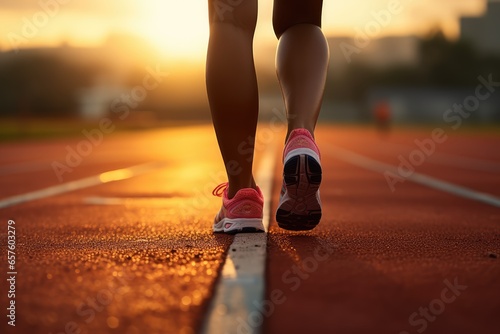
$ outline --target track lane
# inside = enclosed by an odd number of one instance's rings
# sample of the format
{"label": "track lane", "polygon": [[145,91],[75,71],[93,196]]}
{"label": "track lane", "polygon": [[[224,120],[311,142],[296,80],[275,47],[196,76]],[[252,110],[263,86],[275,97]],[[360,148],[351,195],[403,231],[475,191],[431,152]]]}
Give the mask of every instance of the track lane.
{"label": "track lane", "polygon": [[[423,328],[422,316],[418,315],[411,324],[408,318],[440,297],[442,290],[447,287],[446,280],[468,286],[454,302],[445,305],[445,310],[430,321],[425,320],[425,333],[495,333],[500,324],[494,315],[500,307],[499,283],[500,267],[498,260],[489,256],[500,253],[500,210],[491,206],[454,196],[409,182],[403,184],[393,194],[379,174],[347,163],[323,153],[324,179],[321,190],[325,216],[318,228],[309,233],[294,233],[281,230],[273,223],[269,239],[268,281],[267,300],[278,291],[283,292],[281,304],[274,303],[273,313],[266,318],[265,333],[287,332],[342,333],[415,333]],[[335,134],[335,129],[320,127],[317,132],[320,148],[328,143],[349,146],[349,133]],[[355,145],[361,154],[372,154],[370,135],[366,135],[365,145]],[[360,133],[354,133],[358,141],[364,139]],[[275,189],[280,186],[278,171]]]}
{"label": "track lane", "polygon": [[[213,217],[220,205],[220,199],[212,196],[210,191],[219,180],[221,164],[212,129],[208,127],[196,127],[177,132],[175,139],[168,131],[119,139],[130,161],[142,159],[144,151],[131,149],[139,139],[142,145],[155,143],[157,159],[170,158],[171,163],[162,169],[132,178],[20,204],[2,210],[2,215],[16,220],[18,235],[18,319],[16,331],[39,333],[63,332],[68,323],[83,333],[139,332],[158,333],[195,333],[199,328],[228,247],[234,237],[223,235],[212,235],[211,228]],[[84,200],[90,197],[113,197],[125,200],[113,205],[89,203]],[[97,153],[92,158],[100,171],[105,171],[116,164],[96,159],[105,155]],[[30,182],[38,175],[27,174],[24,181],[37,189],[40,183]],[[5,304],[6,297],[2,293],[1,302]],[[86,168],[85,173],[95,172]],[[2,230],[1,239],[6,238]]]}

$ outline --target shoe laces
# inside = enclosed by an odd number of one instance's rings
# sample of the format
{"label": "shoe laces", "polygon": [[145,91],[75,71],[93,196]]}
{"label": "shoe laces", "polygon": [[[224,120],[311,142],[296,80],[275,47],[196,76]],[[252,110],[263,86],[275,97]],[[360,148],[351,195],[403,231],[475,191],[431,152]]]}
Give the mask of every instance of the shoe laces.
{"label": "shoe laces", "polygon": [[225,182],[220,184],[212,191],[212,195],[218,197],[222,197],[224,192],[227,188],[228,186],[228,182]]}

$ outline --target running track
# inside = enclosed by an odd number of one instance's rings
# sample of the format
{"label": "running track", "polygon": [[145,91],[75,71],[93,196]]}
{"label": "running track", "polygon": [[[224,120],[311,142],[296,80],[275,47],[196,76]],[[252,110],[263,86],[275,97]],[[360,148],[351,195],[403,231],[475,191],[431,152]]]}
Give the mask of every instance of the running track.
{"label": "running track", "polygon": [[[497,333],[500,326],[500,206],[500,135],[447,132],[448,140],[436,145],[435,152],[418,165],[410,178],[390,189],[383,173],[400,163],[399,156],[406,158],[415,153],[415,139],[423,140],[431,137],[431,130],[398,130],[385,137],[368,128],[320,126],[316,134],[322,153],[324,181],[320,190],[325,211],[321,224],[310,233],[292,233],[278,229],[272,217],[280,188],[282,129],[262,123],[257,138],[256,173],[268,184],[270,223],[269,233],[258,238],[266,246],[249,257],[262,256],[264,269],[257,281],[240,279],[229,282],[238,288],[262,283],[263,294],[251,308],[262,310],[239,318],[229,333]],[[7,279],[7,222],[10,218],[16,222],[16,327],[7,326],[7,285],[1,284],[1,333],[189,333],[210,332],[209,318],[222,319],[235,308],[245,309],[244,301],[234,292],[222,307],[215,302],[215,293],[224,282],[222,268],[239,250],[231,246],[236,237],[211,234],[211,222],[221,200],[211,196],[211,190],[225,179],[211,126],[190,127],[109,135],[68,173],[58,180],[51,166],[54,161],[65,162],[66,146],[76,148],[83,138],[0,145],[0,234],[2,283]],[[235,266],[234,273],[237,278],[248,269]],[[252,234],[236,238],[253,243]]]}

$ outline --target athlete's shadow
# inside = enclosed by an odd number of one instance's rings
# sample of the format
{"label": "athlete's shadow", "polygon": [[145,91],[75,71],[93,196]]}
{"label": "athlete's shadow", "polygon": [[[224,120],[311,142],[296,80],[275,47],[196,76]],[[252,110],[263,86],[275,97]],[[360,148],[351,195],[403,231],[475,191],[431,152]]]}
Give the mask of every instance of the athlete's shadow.
{"label": "athlete's shadow", "polygon": [[270,261],[272,261],[276,255],[282,265],[283,261],[287,262],[291,265],[295,264],[298,265],[305,259],[311,258],[318,262],[322,262],[327,261],[330,257],[334,256],[336,247],[334,239],[323,236],[319,236],[308,232],[302,233],[291,232],[289,233],[285,232],[275,233],[271,232],[268,236],[268,251],[270,255]]}

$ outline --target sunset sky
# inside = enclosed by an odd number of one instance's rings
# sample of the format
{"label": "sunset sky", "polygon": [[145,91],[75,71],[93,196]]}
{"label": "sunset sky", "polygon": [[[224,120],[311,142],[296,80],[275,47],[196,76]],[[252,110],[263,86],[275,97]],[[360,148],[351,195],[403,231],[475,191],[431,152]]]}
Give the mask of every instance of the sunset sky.
{"label": "sunset sky", "polygon": [[[119,33],[134,34],[151,42],[160,52],[173,58],[204,59],[208,35],[207,0],[142,0],[58,0],[67,4],[60,4],[55,0],[43,0],[39,2],[46,3],[45,10],[37,0],[0,1],[0,50],[8,50],[14,47],[56,46],[64,42],[76,46],[95,46],[101,44],[110,33]],[[441,26],[450,37],[456,37],[458,33],[458,18],[463,15],[479,15],[484,11],[486,0],[401,0],[402,12],[392,17],[389,25],[381,29],[380,36],[391,35],[424,34],[433,27]],[[343,1],[325,0],[323,20],[325,32],[329,35],[354,35],[357,28],[362,29],[368,22],[373,21],[372,12],[387,9],[390,0],[357,0]],[[259,23],[256,38],[263,42],[275,43],[271,25],[272,0],[260,0]],[[36,29],[25,28],[30,25]]]}

